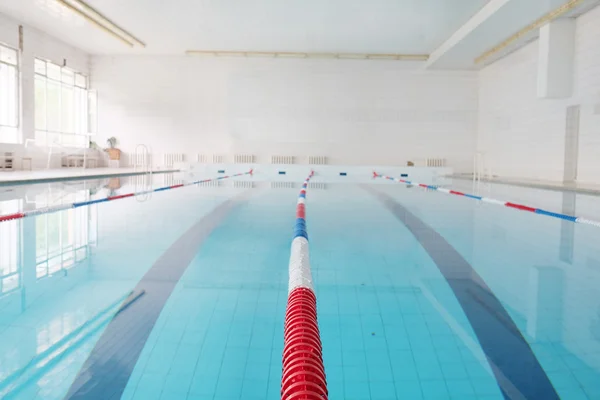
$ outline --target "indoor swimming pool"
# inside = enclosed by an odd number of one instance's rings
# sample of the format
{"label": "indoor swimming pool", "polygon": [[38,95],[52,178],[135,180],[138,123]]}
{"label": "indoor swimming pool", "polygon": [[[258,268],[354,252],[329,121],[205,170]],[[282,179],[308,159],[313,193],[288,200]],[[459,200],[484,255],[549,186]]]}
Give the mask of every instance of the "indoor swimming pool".
{"label": "indoor swimming pool", "polygon": [[[168,399],[256,400],[280,398],[284,319],[288,292],[288,264],[300,183],[253,182],[250,176],[95,204],[0,223],[0,399]],[[306,196],[306,217],[329,399],[359,400],[424,399],[600,399],[600,260],[600,228],[575,223],[382,180],[366,184],[322,182],[317,175]],[[53,205],[80,202],[158,187],[182,184],[176,176],[165,174],[149,178],[145,176],[0,188],[0,216]],[[456,180],[451,188],[600,220],[600,197]]]}

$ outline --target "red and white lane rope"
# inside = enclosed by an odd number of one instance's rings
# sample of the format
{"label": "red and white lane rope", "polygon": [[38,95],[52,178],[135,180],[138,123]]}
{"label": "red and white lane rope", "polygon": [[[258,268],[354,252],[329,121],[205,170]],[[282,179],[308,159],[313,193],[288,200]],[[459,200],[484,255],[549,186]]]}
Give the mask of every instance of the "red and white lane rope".
{"label": "red and white lane rope", "polygon": [[289,266],[289,283],[288,302],[285,316],[283,362],[281,393],[281,400],[320,400],[327,399],[328,395],[317,316],[316,296],[314,290],[310,266],[308,237],[306,228],[305,209],[306,191],[310,180],[315,173],[312,171],[304,182],[298,197],[294,238],[292,242]]}
{"label": "red and white lane rope", "polygon": [[434,190],[448,194],[466,197],[481,201],[488,203],[494,204],[547,216],[578,223],[600,227],[600,222],[574,216],[549,211],[512,202],[503,201],[456,191],[440,187],[418,183],[402,179],[390,177],[373,172],[373,178],[381,178],[410,185],[418,186],[430,190]]}
{"label": "red and white lane rope", "polygon": [[21,219],[27,217],[56,212],[68,209],[75,208],[110,201],[136,196],[155,192],[159,192],[207,182],[254,174],[252,169],[246,172],[230,175],[181,184],[134,193],[129,193],[98,199],[80,202],[50,206],[6,215],[0,215],[0,222]]}

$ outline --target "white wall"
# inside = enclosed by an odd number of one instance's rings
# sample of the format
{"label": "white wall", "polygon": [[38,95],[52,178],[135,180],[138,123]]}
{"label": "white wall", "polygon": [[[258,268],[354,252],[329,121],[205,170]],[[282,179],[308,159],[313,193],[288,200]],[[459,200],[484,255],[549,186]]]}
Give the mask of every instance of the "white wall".
{"label": "white wall", "polygon": [[92,85],[99,94],[99,131],[101,137],[116,136],[122,149],[130,153],[138,143],[151,144],[156,163],[161,163],[162,153],[185,153],[190,161],[195,161],[195,154],[255,154],[258,162],[268,162],[271,155],[325,155],[334,164],[405,165],[406,161],[436,157],[447,158],[450,165],[460,170],[470,170],[475,144],[477,117],[477,74],[470,72],[435,72],[417,71],[414,64],[384,61],[303,59],[159,57],[92,57]]}
{"label": "white wall", "polygon": [[479,123],[478,150],[486,152],[486,160],[494,175],[535,179],[562,180],[563,176],[566,112],[566,108],[571,105],[581,105],[579,148],[578,181],[600,183],[600,114],[593,114],[600,104],[600,11],[598,7],[577,19],[576,29],[574,93],[571,98],[555,100],[537,98],[538,41],[534,42],[480,71],[479,94]]}
{"label": "white wall", "polygon": [[[67,66],[83,74],[89,75],[89,56],[85,53],[66,44],[38,30],[27,26],[23,26],[24,30],[23,51],[20,63],[21,81],[22,87],[20,128],[22,132],[23,144],[27,138],[35,138],[35,122],[34,71],[34,59],[39,58],[49,60],[61,66],[66,59]],[[20,23],[0,13],[0,42],[14,48],[18,48],[19,42],[18,28]],[[0,151],[12,151],[16,153],[18,161],[16,166],[20,169],[20,157],[26,152],[23,145],[12,145],[0,143]],[[45,168],[46,162],[42,152],[28,149],[28,153],[34,156],[34,168]],[[55,157],[54,162],[55,166],[60,166],[60,159]]]}

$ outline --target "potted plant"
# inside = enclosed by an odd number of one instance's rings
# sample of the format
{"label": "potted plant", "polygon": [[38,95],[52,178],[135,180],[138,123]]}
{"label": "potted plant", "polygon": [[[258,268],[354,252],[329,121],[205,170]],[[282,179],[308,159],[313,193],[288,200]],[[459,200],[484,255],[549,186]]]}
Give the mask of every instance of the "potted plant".
{"label": "potted plant", "polygon": [[117,143],[117,139],[114,137],[110,137],[107,141],[108,148],[104,150],[104,151],[108,153],[110,161],[111,160],[120,160],[121,152],[118,148],[115,147]]}

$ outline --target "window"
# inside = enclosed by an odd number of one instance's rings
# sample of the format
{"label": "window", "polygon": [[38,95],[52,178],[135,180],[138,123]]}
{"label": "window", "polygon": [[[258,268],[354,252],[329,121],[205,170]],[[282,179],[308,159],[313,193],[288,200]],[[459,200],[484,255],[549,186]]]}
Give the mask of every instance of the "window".
{"label": "window", "polygon": [[18,55],[17,50],[1,45],[0,46],[0,143],[20,143],[19,128],[19,94]]}
{"label": "window", "polygon": [[88,107],[88,82],[87,77],[72,70],[46,61],[35,59],[35,110],[36,144],[40,146],[47,146],[58,145],[84,148],[88,146],[89,140],[88,134],[92,132],[89,126]]}

